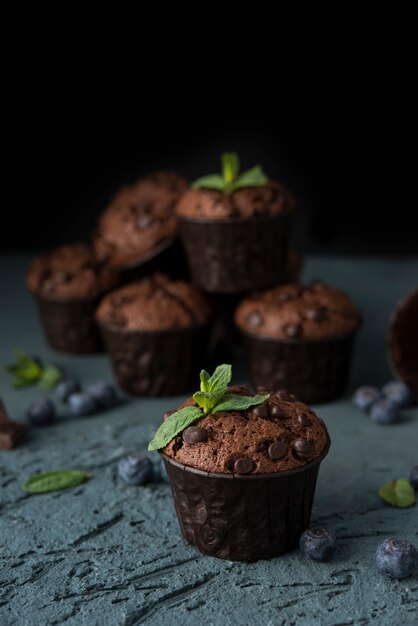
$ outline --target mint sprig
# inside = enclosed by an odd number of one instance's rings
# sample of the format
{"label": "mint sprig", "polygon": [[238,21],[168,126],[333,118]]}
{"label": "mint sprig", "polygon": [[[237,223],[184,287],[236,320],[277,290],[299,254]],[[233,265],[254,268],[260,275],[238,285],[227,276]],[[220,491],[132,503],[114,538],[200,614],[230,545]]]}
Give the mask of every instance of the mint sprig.
{"label": "mint sprig", "polygon": [[67,489],[77,486],[85,482],[90,477],[88,473],[80,470],[57,470],[36,474],[32,476],[24,483],[23,488],[26,492],[33,494],[38,494]]}
{"label": "mint sprig", "polygon": [[264,173],[259,165],[257,165],[239,175],[240,164],[238,155],[235,153],[223,153],[221,157],[222,174],[213,174],[201,177],[192,183],[192,187],[197,189],[202,188],[219,190],[229,194],[238,189],[244,187],[264,186],[268,181],[268,177]]}
{"label": "mint sprig", "polygon": [[200,390],[193,395],[194,400],[199,406],[187,406],[172,414],[158,429],[154,437],[148,446],[148,450],[157,450],[163,448],[176,436],[193,423],[207,415],[222,411],[241,411],[260,404],[268,399],[269,395],[242,396],[237,394],[226,393],[232,378],[232,365],[224,364],[217,367],[211,377],[204,369],[200,374]]}
{"label": "mint sprig", "polygon": [[16,362],[6,366],[4,369],[13,376],[12,383],[13,388],[18,389],[38,383],[41,388],[48,390],[54,388],[64,374],[55,365],[49,364],[44,366],[37,360],[21,350],[15,350],[15,356]]}

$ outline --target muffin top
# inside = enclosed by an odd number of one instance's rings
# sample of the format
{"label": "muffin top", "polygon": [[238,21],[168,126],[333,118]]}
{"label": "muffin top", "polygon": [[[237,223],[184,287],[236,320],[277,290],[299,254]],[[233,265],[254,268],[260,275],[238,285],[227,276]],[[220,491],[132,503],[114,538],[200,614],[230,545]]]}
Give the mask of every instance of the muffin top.
{"label": "muffin top", "polygon": [[94,238],[94,248],[97,255],[100,259],[106,259],[111,266],[122,267],[139,260],[161,242],[176,235],[177,229],[177,221],[174,209],[175,204],[187,188],[187,181],[178,174],[169,172],[157,172],[119,190],[101,216]]}
{"label": "muffin top", "polygon": [[319,339],[333,337],[351,333],[357,328],[360,322],[360,315],[357,309],[345,293],[320,281],[316,281],[305,287],[297,283],[286,284],[263,292],[258,293],[241,301],[235,313],[235,323],[241,329],[257,336],[278,339]]}
{"label": "muffin top", "polygon": [[[328,440],[327,430],[321,419],[307,406],[282,390],[277,392],[270,392],[270,398],[263,403],[243,411],[227,411],[210,414],[195,422],[167,444],[163,451],[181,464],[209,472],[244,475],[283,472],[302,466],[320,456],[327,446]],[[229,386],[227,392],[239,395],[251,395],[250,390],[244,385]],[[181,407],[195,405],[194,398],[189,398]],[[258,389],[258,393],[269,393],[264,389]]]}
{"label": "muffin top", "polygon": [[285,214],[292,211],[295,204],[293,197],[287,189],[279,183],[270,179],[265,185],[254,187],[243,187],[230,194],[215,190],[202,188],[196,189],[192,188],[183,195],[176,207],[177,214],[181,217],[200,219],[210,219],[217,220],[233,218],[249,218]]}
{"label": "muffin top", "polygon": [[96,315],[98,322],[103,326],[123,330],[155,331],[204,325],[210,321],[212,313],[210,304],[206,297],[192,285],[182,280],[172,280],[161,274],[155,274],[138,282],[132,283],[116,290],[106,296],[99,305]]}
{"label": "muffin top", "polygon": [[59,299],[95,299],[101,294],[115,287],[118,282],[118,275],[106,265],[97,260],[90,246],[83,243],[75,243],[61,246],[54,249],[50,252],[35,259],[30,266],[26,278],[26,284],[32,292],[44,298]]}

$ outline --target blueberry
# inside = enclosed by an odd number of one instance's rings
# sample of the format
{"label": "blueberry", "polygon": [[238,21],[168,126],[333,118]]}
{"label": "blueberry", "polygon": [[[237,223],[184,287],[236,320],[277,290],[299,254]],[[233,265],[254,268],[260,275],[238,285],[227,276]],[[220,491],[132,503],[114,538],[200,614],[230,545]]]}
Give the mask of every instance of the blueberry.
{"label": "blueberry", "polygon": [[414,546],[406,540],[394,538],[389,538],[379,545],[376,552],[376,563],[379,570],[393,578],[401,579],[412,575],[418,568],[418,552]]}
{"label": "blueberry", "polygon": [[79,383],[74,379],[64,379],[56,385],[55,394],[57,399],[62,402],[66,403],[70,395],[77,392],[81,391],[81,387]]}
{"label": "blueberry", "polygon": [[323,528],[312,528],[305,531],[301,536],[299,544],[301,550],[304,555],[316,561],[324,561],[329,559],[335,551],[336,547],[336,538],[334,533]]}
{"label": "blueberry", "polygon": [[55,421],[56,415],[54,404],[47,398],[39,398],[28,407],[27,412],[27,416],[29,420],[33,425],[38,426],[45,426],[49,425]]}
{"label": "blueberry", "polygon": [[369,411],[370,418],[377,423],[386,425],[387,424],[392,424],[398,421],[399,413],[399,406],[387,398],[379,400],[372,405]]}
{"label": "blueberry", "polygon": [[400,381],[389,381],[382,389],[382,394],[400,407],[407,407],[411,406],[414,402],[413,394],[409,386],[404,383]]}
{"label": "blueberry", "polygon": [[88,387],[87,392],[90,395],[95,399],[100,408],[110,408],[116,405],[117,401],[117,397],[114,389],[112,385],[102,381],[100,381],[95,383]]}
{"label": "blueberry", "polygon": [[130,485],[144,485],[150,482],[153,478],[154,470],[152,462],[148,457],[142,456],[130,455],[120,460],[118,464],[119,477],[126,483]]}
{"label": "blueberry", "polygon": [[409,481],[415,490],[418,490],[418,465],[414,467],[413,467],[410,472]]}
{"label": "blueberry", "polygon": [[86,392],[80,392],[72,393],[68,398],[68,403],[71,413],[82,416],[94,414],[97,410],[97,404],[95,399],[91,395]]}
{"label": "blueberry", "polygon": [[367,412],[373,403],[374,403],[382,396],[377,388],[370,386],[362,386],[356,390],[352,398],[352,402],[356,406],[362,410]]}

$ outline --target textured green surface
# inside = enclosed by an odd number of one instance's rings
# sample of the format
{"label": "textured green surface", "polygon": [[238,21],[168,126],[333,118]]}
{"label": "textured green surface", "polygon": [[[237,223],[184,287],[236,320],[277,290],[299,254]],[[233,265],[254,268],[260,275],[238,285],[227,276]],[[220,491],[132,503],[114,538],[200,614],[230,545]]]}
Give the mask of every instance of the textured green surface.
{"label": "textured green surface", "polygon": [[[318,626],[351,624],[412,625],[418,622],[418,576],[398,582],[383,578],[374,567],[374,553],[378,542],[394,534],[418,544],[418,507],[402,510],[385,505],[377,495],[378,488],[389,479],[406,476],[411,466],[418,463],[418,409],[406,411],[399,426],[375,426],[346,399],[315,408],[328,424],[332,440],[331,451],[321,468],[312,522],[332,528],[340,543],[333,561],[322,564],[305,561],[297,551],[277,559],[250,564],[230,563],[199,555],[180,536],[168,486],[160,483],[147,488],[124,487],[117,478],[117,460],[126,453],[145,450],[163,411],[175,407],[178,399],[148,400],[129,399],[122,407],[96,417],[76,418],[63,415],[52,428],[32,429],[27,444],[11,452],[0,452],[0,625],[98,625],[245,624]],[[397,300],[417,284],[418,260],[327,259],[318,258],[307,261],[304,274],[307,279],[322,277],[349,291],[364,313],[364,323],[358,338],[349,391],[359,383],[384,383],[390,375],[385,358],[383,336],[389,314]],[[106,356],[63,357],[48,350],[41,335],[34,308],[22,284],[27,258],[0,258],[0,363],[10,362],[12,348],[19,347],[60,364],[86,384],[100,378],[111,379],[111,372]],[[90,481],[72,490],[37,496],[26,495],[20,486],[32,473],[74,466],[92,473]],[[37,388],[18,391],[9,390],[5,374],[0,374],[1,393],[13,419],[23,420],[26,404],[41,393]],[[237,382],[246,377],[238,362],[233,379]]]}

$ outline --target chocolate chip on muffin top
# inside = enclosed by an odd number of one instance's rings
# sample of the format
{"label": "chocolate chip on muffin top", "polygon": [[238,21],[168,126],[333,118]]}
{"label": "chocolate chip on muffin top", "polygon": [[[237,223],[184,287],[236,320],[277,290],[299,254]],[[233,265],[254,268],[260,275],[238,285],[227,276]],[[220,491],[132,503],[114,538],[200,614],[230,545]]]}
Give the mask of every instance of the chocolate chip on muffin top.
{"label": "chocolate chip on muffin top", "polygon": [[101,294],[115,287],[118,282],[117,274],[96,258],[91,247],[83,243],[76,243],[61,246],[44,255],[37,258],[32,262],[26,277],[26,283],[29,289],[38,296],[48,299],[95,299]]}
{"label": "chocolate chip on muffin top", "polygon": [[274,215],[291,212],[295,204],[293,197],[287,189],[277,182],[270,180],[265,185],[257,187],[245,187],[237,190],[230,194],[211,189],[190,189],[179,201],[176,208],[177,214],[181,217],[208,219],[249,218],[268,215]]}
{"label": "chocolate chip on muffin top", "polygon": [[187,181],[176,173],[166,172],[157,172],[141,179],[132,185],[124,187],[116,194],[100,218],[94,240],[95,251],[99,258],[107,260],[112,266],[121,267],[127,266],[149,253],[160,243],[175,236],[177,231],[177,221],[174,209],[175,204],[187,188]]}
{"label": "chocolate chip on muffin top", "polygon": [[[283,472],[302,466],[320,456],[327,446],[328,436],[324,424],[309,407],[285,392],[270,392],[270,396],[264,403],[242,411],[222,411],[207,415],[175,437],[163,450],[166,454],[182,464],[208,472],[243,475]],[[250,390],[243,384],[228,387],[227,394],[250,395]],[[189,398],[180,408],[195,405],[194,398]],[[260,389],[259,393],[265,393],[265,389]]]}
{"label": "chocolate chip on muffin top", "polygon": [[360,322],[360,315],[357,309],[345,293],[320,281],[315,281],[309,286],[305,287],[297,283],[283,285],[254,295],[241,301],[237,308],[235,315],[235,321],[238,328],[261,337],[284,339],[319,339],[338,336],[351,333],[357,328]]}
{"label": "chocolate chip on muffin top", "polygon": [[149,331],[205,325],[210,321],[212,314],[211,306],[207,298],[192,285],[182,280],[172,280],[161,274],[155,274],[140,281],[125,286],[112,292],[105,297],[98,308],[96,317],[99,323],[106,327],[115,327],[124,330],[134,330]]}

